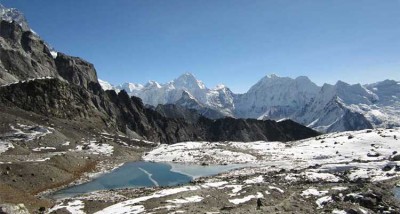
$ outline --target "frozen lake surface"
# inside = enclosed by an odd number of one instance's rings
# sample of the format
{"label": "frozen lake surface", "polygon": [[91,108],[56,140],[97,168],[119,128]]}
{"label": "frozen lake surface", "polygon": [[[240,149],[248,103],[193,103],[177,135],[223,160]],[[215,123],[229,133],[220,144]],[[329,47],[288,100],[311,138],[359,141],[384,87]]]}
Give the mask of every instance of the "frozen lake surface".
{"label": "frozen lake surface", "polygon": [[394,191],[395,195],[396,198],[400,199],[400,187],[396,187]]}
{"label": "frozen lake surface", "polygon": [[102,175],[89,182],[59,190],[52,195],[52,198],[63,198],[72,197],[83,194],[100,190],[105,190],[127,188],[154,187],[155,186],[174,186],[188,183],[195,178],[214,175],[234,169],[245,167],[246,164],[215,165],[203,166],[193,164],[161,163],[140,161],[138,162],[129,162],[110,172]]}

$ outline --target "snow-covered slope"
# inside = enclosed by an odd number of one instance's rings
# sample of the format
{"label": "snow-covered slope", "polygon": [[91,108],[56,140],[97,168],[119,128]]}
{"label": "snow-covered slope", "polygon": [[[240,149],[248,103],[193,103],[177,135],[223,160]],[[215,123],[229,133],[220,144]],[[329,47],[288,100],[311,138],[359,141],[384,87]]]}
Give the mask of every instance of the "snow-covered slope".
{"label": "snow-covered slope", "polygon": [[372,122],[375,126],[380,127],[400,127],[400,82],[395,81],[391,80],[386,80],[384,81],[364,86],[378,96],[379,100],[372,105],[357,105],[349,106],[355,111],[357,111],[365,115],[368,120]]}
{"label": "snow-covered slope", "polygon": [[113,90],[115,89],[114,86],[107,82],[100,79],[98,79],[99,84],[100,84],[104,91],[105,90]]}
{"label": "snow-covered slope", "polygon": [[275,75],[270,75],[265,77],[255,84],[247,93],[238,96],[235,102],[236,107],[235,110],[235,116],[247,118],[258,118],[262,119],[265,118],[274,119],[291,118],[295,111],[310,102],[317,94],[320,88],[312,82],[306,77],[300,77],[293,79],[286,77],[279,77]]}
{"label": "snow-covered slope", "polygon": [[352,85],[339,81],[334,86],[326,84],[321,88],[320,93],[316,96],[314,100],[301,111],[297,113],[295,120],[318,130],[327,132],[353,130],[357,130],[374,127],[384,127],[388,128],[400,126],[400,95],[400,83],[390,80],[385,81],[363,86],[359,84]]}
{"label": "snow-covered slope", "polygon": [[187,91],[183,91],[182,96],[179,100],[175,102],[175,104],[184,107],[188,109],[192,109],[196,110],[199,114],[211,119],[216,119],[221,118],[225,116],[222,112],[215,109],[200,102],[193,96],[188,92]]}
{"label": "snow-covered slope", "polygon": [[324,132],[328,132],[365,129],[368,128],[372,128],[371,123],[359,112],[354,111],[348,106],[355,105],[371,105],[379,100],[377,96],[367,89],[359,84],[354,85],[350,85],[339,80],[335,85],[324,84],[315,98],[300,111],[296,112],[295,120],[315,129]]}
{"label": "snow-covered slope", "polygon": [[[250,142],[183,142],[171,145],[162,144],[142,157],[147,161],[171,162],[194,163],[204,162],[208,164],[239,163],[245,163],[260,164],[260,166],[268,166],[275,165],[288,170],[295,169],[303,169],[317,164],[322,165],[321,168],[325,168],[346,165],[353,166],[357,165],[366,167],[383,166],[388,163],[394,151],[399,151],[400,147],[400,141],[397,137],[400,133],[400,129],[381,129],[354,131],[324,134],[317,137],[287,143],[277,142],[262,142],[264,141]],[[374,162],[374,164],[364,164],[367,162]],[[211,157],[209,153],[215,153]]]}
{"label": "snow-covered slope", "polygon": [[116,89],[121,90],[125,90],[128,94],[135,95],[142,89],[143,89],[144,86],[140,84],[128,83],[124,83],[116,87]]}
{"label": "snow-covered slope", "polygon": [[[138,97],[142,99],[144,104],[155,106],[162,104],[175,104],[192,109],[198,110],[201,114],[205,113],[209,115],[213,118],[228,116],[233,116],[232,111],[234,107],[233,98],[234,94],[226,86],[220,85],[213,89],[207,88],[204,83],[196,79],[192,73],[185,73],[172,81],[162,84],[154,81],[150,81],[145,85],[130,83],[125,83],[118,86],[111,86],[116,90],[125,90],[129,95]],[[102,84],[103,89],[108,90],[110,85],[109,83],[102,81],[101,86]]]}
{"label": "snow-covered slope", "polygon": [[[244,94],[234,94],[227,86],[219,85],[213,89],[208,88],[191,74],[187,73],[166,84],[162,84],[152,81],[144,86],[139,84],[127,83],[113,88],[119,90],[125,90],[131,95],[141,97],[144,103],[154,106],[161,104],[176,104],[190,109],[194,109],[203,115],[214,119],[225,116],[244,118],[271,119],[279,120],[286,119],[291,119],[323,132],[329,132],[353,130],[357,130],[375,127],[400,127],[400,82],[389,80],[363,86],[359,84],[350,85],[339,80],[335,85],[325,84],[320,88],[306,77],[301,76],[294,79],[286,77],[279,77],[275,75],[269,75],[261,79]],[[110,85],[104,84],[104,88],[108,89]]]}

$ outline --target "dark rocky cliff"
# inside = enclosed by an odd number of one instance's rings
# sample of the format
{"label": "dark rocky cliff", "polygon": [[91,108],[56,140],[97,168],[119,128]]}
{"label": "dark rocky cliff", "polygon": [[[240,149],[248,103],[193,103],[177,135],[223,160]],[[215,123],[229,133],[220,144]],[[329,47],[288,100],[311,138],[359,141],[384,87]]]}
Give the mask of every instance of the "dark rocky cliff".
{"label": "dark rocky cliff", "polygon": [[45,44],[37,35],[30,31],[23,31],[22,27],[15,23],[11,23],[6,21],[0,21],[0,84],[5,84],[30,78],[35,78],[47,76],[58,76],[54,60],[49,50]]}
{"label": "dark rocky cliff", "polygon": [[90,63],[83,60],[77,57],[68,56],[62,53],[58,53],[55,61],[58,73],[62,77],[69,82],[87,88],[91,82],[98,83],[98,78],[94,66]]}

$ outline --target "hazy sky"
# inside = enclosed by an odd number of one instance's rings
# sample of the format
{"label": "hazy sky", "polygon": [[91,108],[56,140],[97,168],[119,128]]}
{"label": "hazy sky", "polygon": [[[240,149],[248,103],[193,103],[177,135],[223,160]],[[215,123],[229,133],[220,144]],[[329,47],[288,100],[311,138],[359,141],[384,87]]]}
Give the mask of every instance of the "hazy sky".
{"label": "hazy sky", "polygon": [[262,0],[258,1],[236,0],[74,0],[0,0],[4,6],[15,7],[24,12],[32,28],[59,51],[86,59],[94,64],[100,78],[115,84],[126,82],[144,83],[151,79],[162,83],[173,79],[185,72],[191,72],[199,79],[203,80],[208,87],[213,87],[220,82],[228,85],[235,92],[243,92],[265,75],[274,73],[280,76],[296,77],[304,74],[319,85],[325,82],[334,83],[339,79],[352,83],[369,83],[386,79],[400,80],[400,0],[332,0],[328,1],[314,0]]}

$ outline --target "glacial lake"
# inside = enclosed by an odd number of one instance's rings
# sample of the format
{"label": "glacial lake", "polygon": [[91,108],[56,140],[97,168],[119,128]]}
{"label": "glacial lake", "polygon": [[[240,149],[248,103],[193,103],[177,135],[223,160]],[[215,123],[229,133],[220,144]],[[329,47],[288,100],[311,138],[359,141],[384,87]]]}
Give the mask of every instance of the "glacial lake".
{"label": "glacial lake", "polygon": [[55,192],[49,197],[56,199],[72,197],[95,191],[104,190],[127,188],[154,187],[155,186],[174,186],[188,183],[195,178],[214,175],[234,169],[242,168],[251,165],[249,164],[212,165],[206,166],[191,164],[163,163],[139,161],[140,162],[129,162],[110,172],[102,175],[86,183],[69,187]]}
{"label": "glacial lake", "polygon": [[400,200],[400,187],[396,187],[394,190],[395,197]]}

